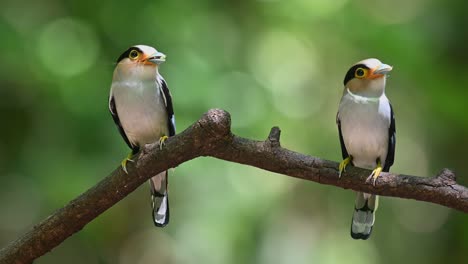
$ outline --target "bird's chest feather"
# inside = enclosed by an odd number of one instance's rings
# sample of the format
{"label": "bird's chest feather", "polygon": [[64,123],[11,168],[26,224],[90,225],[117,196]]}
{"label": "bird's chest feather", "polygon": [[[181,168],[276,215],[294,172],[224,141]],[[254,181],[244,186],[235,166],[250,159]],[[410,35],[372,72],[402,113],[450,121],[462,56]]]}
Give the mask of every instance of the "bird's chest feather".
{"label": "bird's chest feather", "polygon": [[353,156],[353,164],[359,167],[370,168],[375,168],[377,158],[380,158],[381,162],[384,163],[387,155],[389,135],[390,115],[390,105],[386,97],[377,101],[365,102],[358,102],[354,100],[346,95],[340,104],[339,116],[344,143],[349,155]]}
{"label": "bird's chest feather", "polygon": [[164,100],[160,90],[155,81],[135,81],[131,82],[118,82],[113,84],[113,94],[119,118],[122,126],[128,138],[133,144],[140,145],[154,142],[164,135],[168,135],[168,119]]}

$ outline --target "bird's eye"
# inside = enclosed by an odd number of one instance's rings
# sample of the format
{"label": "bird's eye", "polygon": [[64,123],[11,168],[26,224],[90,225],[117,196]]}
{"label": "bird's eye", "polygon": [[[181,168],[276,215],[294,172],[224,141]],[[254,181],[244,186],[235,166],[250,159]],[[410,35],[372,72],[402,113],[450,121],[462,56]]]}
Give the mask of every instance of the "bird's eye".
{"label": "bird's eye", "polygon": [[365,76],[367,72],[367,70],[363,68],[359,68],[357,69],[356,69],[355,73],[355,77],[360,78],[366,77]]}
{"label": "bird's eye", "polygon": [[131,52],[130,50],[129,57],[130,59],[134,60],[138,58],[139,54],[140,53],[136,50],[132,50]]}

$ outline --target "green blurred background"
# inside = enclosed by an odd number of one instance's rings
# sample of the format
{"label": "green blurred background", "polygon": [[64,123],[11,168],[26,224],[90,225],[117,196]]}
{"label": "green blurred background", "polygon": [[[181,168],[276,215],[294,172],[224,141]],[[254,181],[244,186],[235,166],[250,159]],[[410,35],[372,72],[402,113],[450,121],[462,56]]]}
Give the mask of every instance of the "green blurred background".
{"label": "green blurred background", "polygon": [[[116,58],[132,44],[148,44],[167,54],[169,60],[160,68],[173,94],[178,132],[184,130],[210,108],[224,108],[232,114],[233,131],[241,136],[263,140],[274,124],[282,128],[282,145],[293,150],[337,161],[341,156],[335,120],[344,75],[350,65],[364,58],[375,57],[395,67],[387,87],[387,94],[392,101],[397,121],[397,152],[393,172],[426,176],[434,175],[443,167],[453,168],[459,176],[459,182],[467,185],[468,118],[467,114],[468,80],[468,22],[466,1],[405,0],[385,1],[320,0],[262,1],[129,1],[125,3],[109,0],[53,1],[2,0],[0,12],[0,112],[3,118],[0,134],[0,247],[22,234],[36,223],[108,175],[129,151],[108,113],[108,94]],[[171,173],[171,224],[165,229],[156,229],[151,222],[149,190],[146,184],[35,263],[360,263],[461,263],[468,258],[468,215],[440,206],[395,198],[383,197],[371,240],[354,242],[349,234],[354,195],[352,191],[312,183],[210,158],[200,158],[181,165]]]}

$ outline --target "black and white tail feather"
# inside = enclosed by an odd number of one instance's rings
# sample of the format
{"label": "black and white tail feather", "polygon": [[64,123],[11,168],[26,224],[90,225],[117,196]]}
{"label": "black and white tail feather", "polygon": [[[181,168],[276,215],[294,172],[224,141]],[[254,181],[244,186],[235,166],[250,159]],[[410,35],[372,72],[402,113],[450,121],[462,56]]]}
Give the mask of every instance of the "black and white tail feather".
{"label": "black and white tail feather", "polygon": [[351,230],[350,234],[353,239],[361,239],[365,240],[370,237],[375,220],[375,216],[374,212],[377,210],[378,204],[378,196],[376,195],[359,192],[357,192],[354,211],[352,219]]}
{"label": "black and white tail feather", "polygon": [[169,222],[170,214],[169,208],[169,204],[168,189],[167,190],[168,182],[168,173],[169,172],[165,171],[153,177],[149,180],[150,186],[151,197],[152,207],[152,215],[154,224],[158,227],[162,227],[166,226]]}

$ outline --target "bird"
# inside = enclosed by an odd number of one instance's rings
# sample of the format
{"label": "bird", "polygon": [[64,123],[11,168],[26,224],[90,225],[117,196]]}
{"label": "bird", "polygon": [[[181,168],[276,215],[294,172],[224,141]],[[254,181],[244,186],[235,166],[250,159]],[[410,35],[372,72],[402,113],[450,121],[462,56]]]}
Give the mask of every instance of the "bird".
{"label": "bird", "polygon": [[[338,166],[340,179],[348,164],[358,167],[373,170],[366,182],[372,181],[374,186],[382,171],[387,172],[394,163],[396,140],[396,131],[394,114],[392,106],[385,93],[386,80],[393,67],[383,63],[374,57],[357,62],[347,72],[344,79],[344,90],[339,104],[339,108],[336,117],[343,159]],[[375,219],[375,213],[378,207],[378,195],[357,192],[350,233],[353,239],[368,239],[371,235]]]}
{"label": "bird", "polygon": [[[175,118],[171,94],[165,80],[159,73],[159,66],[166,61],[166,55],[147,45],[136,45],[129,48],[118,57],[116,66],[113,75],[109,98],[109,109],[113,119],[121,135],[131,150],[127,157],[121,162],[122,169],[128,174],[127,167],[127,162],[133,162],[132,157],[136,155],[143,145],[159,141],[161,148],[168,137],[174,136],[176,132]],[[160,227],[166,226],[169,222],[168,175],[168,171],[164,171],[149,179],[152,205],[152,215],[155,226]]]}

